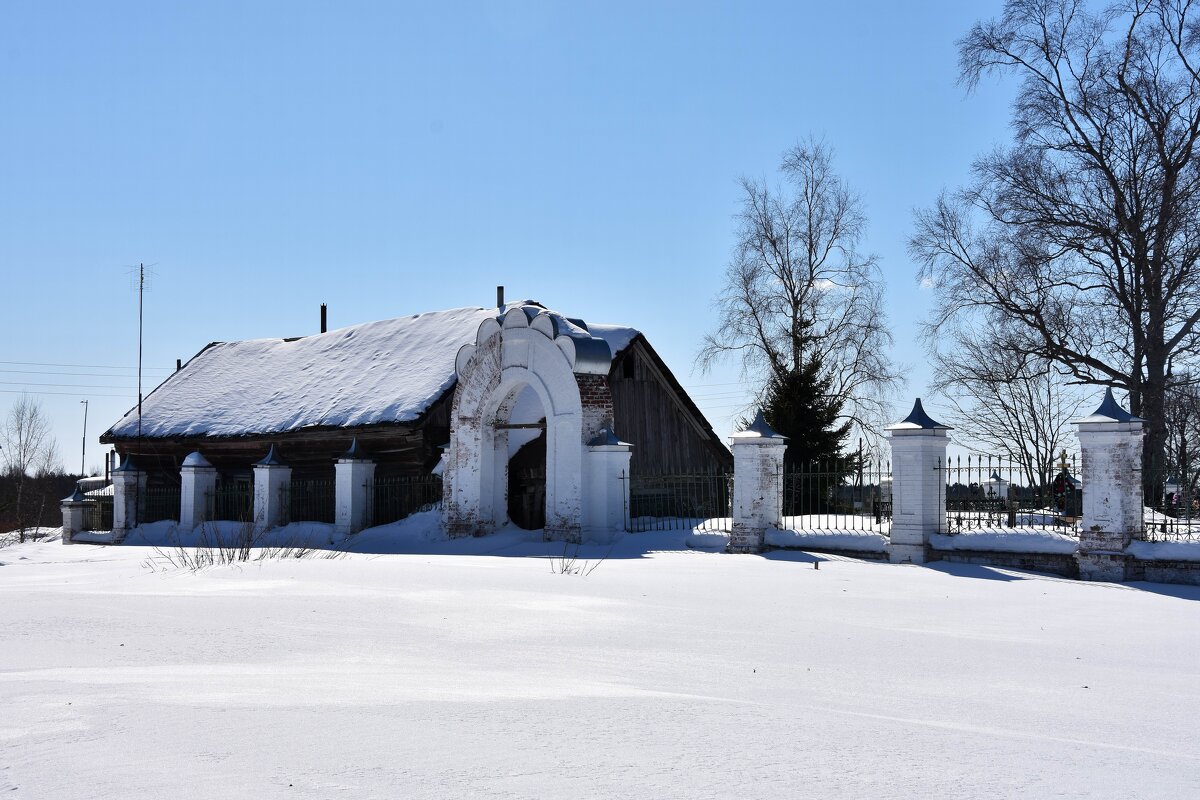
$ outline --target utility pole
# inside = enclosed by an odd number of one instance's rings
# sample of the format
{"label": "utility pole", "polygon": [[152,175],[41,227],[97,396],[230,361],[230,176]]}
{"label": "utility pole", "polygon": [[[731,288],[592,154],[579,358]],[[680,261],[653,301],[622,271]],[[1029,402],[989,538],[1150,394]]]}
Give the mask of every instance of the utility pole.
{"label": "utility pole", "polygon": [[145,271],[143,263],[139,263],[139,277],[138,288],[139,310],[138,355],[138,439],[140,444],[142,432],[142,362],[143,340],[143,300],[145,280]]}
{"label": "utility pole", "polygon": [[86,436],[87,424],[88,400],[86,399],[80,401],[84,406],[83,430],[82,443],[81,465],[80,476],[86,478]]}

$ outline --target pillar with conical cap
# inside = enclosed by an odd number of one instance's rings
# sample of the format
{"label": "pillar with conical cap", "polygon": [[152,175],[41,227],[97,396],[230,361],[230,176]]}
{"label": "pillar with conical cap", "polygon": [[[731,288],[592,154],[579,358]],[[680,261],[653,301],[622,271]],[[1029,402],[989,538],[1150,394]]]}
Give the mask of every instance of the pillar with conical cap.
{"label": "pillar with conical cap", "polygon": [[340,456],[335,465],[335,535],[344,537],[358,532],[369,526],[371,522],[374,484],[375,463],[359,445],[355,436],[347,451]]}
{"label": "pillar with conical cap", "polygon": [[1081,448],[1083,495],[1082,524],[1076,558],[1081,578],[1086,580],[1121,581],[1126,579],[1129,560],[1126,550],[1132,539],[1141,537],[1142,529],[1142,457],[1144,420],[1133,415],[1118,404],[1109,387],[1099,407],[1090,415],[1075,422]]}
{"label": "pillar with conical cap", "polygon": [[181,481],[180,526],[182,530],[192,529],[208,521],[209,507],[209,497],[215,492],[217,475],[216,469],[198,450],[184,458],[180,470]]}
{"label": "pillar with conical cap", "polygon": [[732,507],[733,521],[727,553],[756,553],[764,550],[766,529],[780,525],[782,512],[782,479],[784,455],[788,438],[771,429],[760,409],[751,425],[745,430],[732,435],[730,439],[734,460],[734,494]]}
{"label": "pillar with conical cap", "polygon": [[275,446],[271,445],[267,455],[254,465],[254,531],[258,533],[280,526],[286,520],[286,510],[283,505],[287,499],[286,494],[291,482],[291,468],[284,464],[277,454]]}
{"label": "pillar with conical cap", "polygon": [[945,505],[942,490],[943,473],[938,468],[945,462],[950,428],[932,419],[923,408],[921,399],[917,398],[910,414],[903,421],[888,427],[892,453],[893,475],[893,511],[889,551],[890,561],[901,563],[926,563],[931,535],[945,528]]}
{"label": "pillar with conical cap", "polygon": [[74,492],[61,501],[61,509],[63,516],[63,531],[61,540],[63,544],[70,544],[74,535],[84,530],[85,518],[86,498],[77,484]]}
{"label": "pillar with conical cap", "polygon": [[142,508],[148,476],[146,472],[140,469],[132,455],[127,455],[121,465],[111,472],[114,495],[114,506],[112,539],[113,543],[120,543],[130,530],[139,524],[139,514]]}

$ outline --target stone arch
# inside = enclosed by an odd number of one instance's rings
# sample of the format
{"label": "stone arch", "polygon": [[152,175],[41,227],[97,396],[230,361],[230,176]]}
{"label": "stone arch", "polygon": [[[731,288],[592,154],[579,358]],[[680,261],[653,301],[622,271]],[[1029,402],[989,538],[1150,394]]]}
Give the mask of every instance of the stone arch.
{"label": "stone arch", "polygon": [[[451,413],[451,438],[444,476],[445,521],[450,536],[480,535],[492,531],[507,520],[508,423],[517,399],[527,388],[535,394],[545,415],[546,455],[545,528],[546,538],[578,540],[587,524],[588,510],[584,495],[590,441],[610,419],[586,411],[580,387],[596,377],[606,375],[612,357],[607,344],[579,326],[535,306],[519,306],[481,324],[474,344],[462,347],[456,359],[457,386]],[[596,406],[590,390],[588,407]]]}

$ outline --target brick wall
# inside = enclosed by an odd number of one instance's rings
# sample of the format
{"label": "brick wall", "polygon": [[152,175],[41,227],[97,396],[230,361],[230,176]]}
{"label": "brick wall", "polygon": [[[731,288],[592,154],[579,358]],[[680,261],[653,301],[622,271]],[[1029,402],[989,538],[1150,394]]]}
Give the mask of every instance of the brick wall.
{"label": "brick wall", "polygon": [[984,551],[940,550],[932,549],[928,552],[930,561],[1003,567],[1048,573],[1076,579],[1079,573],[1077,561],[1072,553],[1018,553],[998,551]]}
{"label": "brick wall", "polygon": [[579,393],[583,416],[583,443],[591,440],[604,427],[613,428],[613,399],[606,376],[593,374],[576,374],[575,377]]}

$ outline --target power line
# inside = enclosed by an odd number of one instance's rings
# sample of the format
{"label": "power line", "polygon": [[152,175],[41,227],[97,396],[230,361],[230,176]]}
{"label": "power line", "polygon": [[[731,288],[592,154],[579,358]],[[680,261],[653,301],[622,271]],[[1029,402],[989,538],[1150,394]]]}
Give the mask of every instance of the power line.
{"label": "power line", "polygon": [[[25,366],[49,366],[75,368],[136,370],[136,366],[102,365],[74,364],[64,363],[40,362],[9,361],[0,361],[0,364],[18,365]],[[157,368],[145,367],[144,369],[148,371],[160,371],[169,372],[175,370],[167,368]]]}
{"label": "power line", "polygon": [[13,381],[0,381],[0,385],[27,386],[40,386],[67,387],[85,389],[91,388],[108,389],[132,389],[132,387],[109,385],[78,384],[68,383],[31,382]]}
{"label": "power line", "polygon": [[79,372],[48,370],[22,370],[6,369],[0,368],[0,374],[17,374],[40,375],[63,376],[91,377],[120,378],[129,378],[134,376],[118,373],[107,373]]}
{"label": "power line", "polygon": [[[75,397],[79,397],[82,392],[65,392],[38,390],[34,391],[30,391],[10,389],[0,389],[0,393],[24,394],[41,396],[44,395],[59,395]],[[132,398],[133,394],[105,394],[101,393],[87,392],[86,394],[90,397]]]}
{"label": "power line", "polygon": [[752,395],[752,392],[746,392],[736,391],[734,392],[729,392],[709,394],[689,395],[694,400],[712,400],[733,399],[742,396]]}

